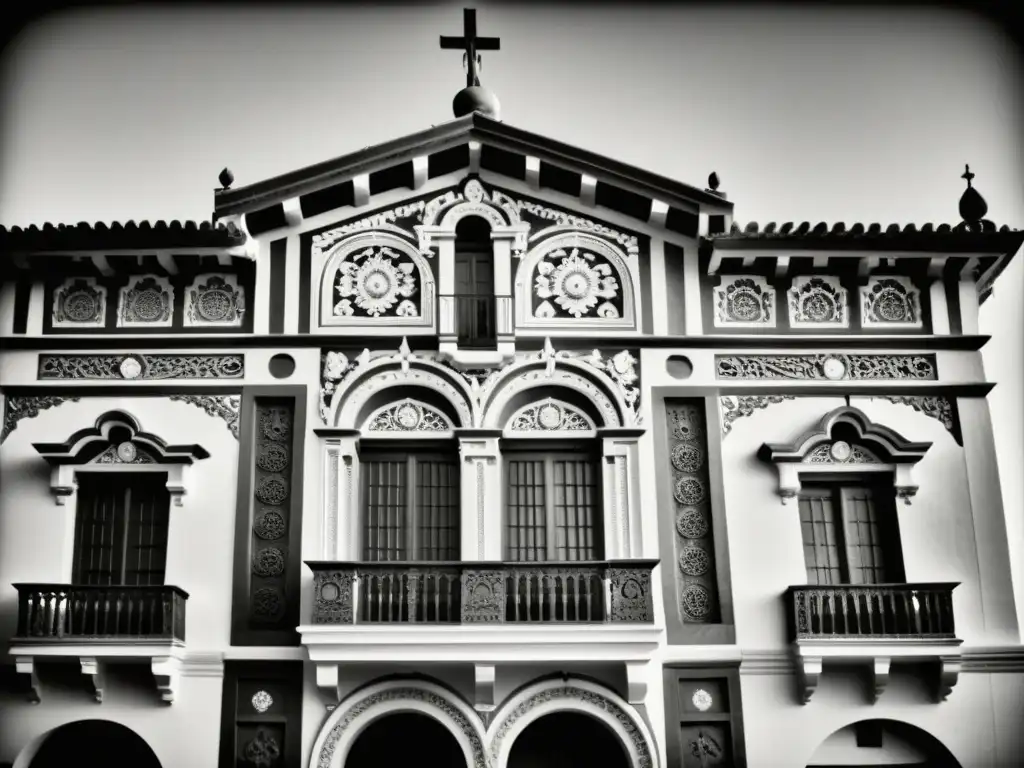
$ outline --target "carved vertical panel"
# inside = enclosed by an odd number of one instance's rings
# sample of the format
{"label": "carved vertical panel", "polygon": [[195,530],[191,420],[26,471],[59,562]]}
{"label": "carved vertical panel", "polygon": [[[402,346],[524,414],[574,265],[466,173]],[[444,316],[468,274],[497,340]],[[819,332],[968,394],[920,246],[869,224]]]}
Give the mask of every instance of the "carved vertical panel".
{"label": "carved vertical panel", "polygon": [[289,540],[292,495],[295,483],[293,458],[298,436],[294,428],[294,401],[289,399],[260,399],[256,400],[255,412],[253,490],[254,519],[251,548],[252,556],[250,580],[250,623],[256,629],[286,629],[288,623],[287,598],[287,567],[290,547],[300,545]]}
{"label": "carved vertical panel", "polygon": [[303,683],[302,661],[253,662],[249,661],[226,661],[224,673],[219,766],[234,768],[288,768],[302,764],[301,747]]}
{"label": "carved vertical panel", "polygon": [[702,398],[667,401],[669,453],[673,494],[675,532],[674,567],[676,582],[677,608],[683,623],[717,623],[720,619],[715,562],[708,462],[707,422]]}

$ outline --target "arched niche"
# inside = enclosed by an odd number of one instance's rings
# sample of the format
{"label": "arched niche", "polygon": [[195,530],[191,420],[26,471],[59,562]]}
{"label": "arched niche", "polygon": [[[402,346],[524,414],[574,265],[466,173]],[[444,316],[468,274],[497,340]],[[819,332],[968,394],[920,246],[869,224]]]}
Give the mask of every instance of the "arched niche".
{"label": "arched niche", "polygon": [[150,472],[167,473],[166,486],[176,506],[182,506],[182,497],[186,494],[188,485],[188,468],[196,461],[210,457],[208,451],[198,444],[186,445],[170,445],[158,436],[144,431],[136,418],[124,411],[109,411],[100,416],[92,427],[76,431],[62,443],[36,443],[32,445],[51,466],[51,489],[58,505],[65,505],[67,498],[75,492],[78,473],[131,472]]}
{"label": "arched niche", "polygon": [[805,764],[809,768],[826,768],[837,764],[840,758],[844,764],[855,764],[859,766],[882,765],[912,766],[920,764],[924,768],[960,768],[960,763],[946,746],[935,736],[921,728],[905,722],[888,719],[860,720],[837,729],[821,742]]}
{"label": "arched niche", "polygon": [[431,332],[435,323],[436,287],[433,273],[425,258],[413,244],[399,235],[376,230],[350,235],[339,242],[328,254],[321,273],[319,322],[321,327],[340,327],[372,333],[390,333],[390,328],[401,327],[406,333]]}
{"label": "arched niche", "polygon": [[532,329],[580,328],[614,330],[632,330],[636,328],[636,295],[634,287],[636,274],[636,256],[629,257],[618,247],[602,237],[587,232],[571,231],[553,235],[532,248],[520,262],[515,278],[517,328]]}
{"label": "arched niche", "polygon": [[32,740],[22,751],[13,764],[13,768],[63,768],[72,760],[69,756],[74,755],[73,762],[83,765],[130,765],[134,768],[161,768],[161,764],[153,750],[144,739],[128,727],[116,722],[97,719],[90,719],[65,723]]}
{"label": "arched niche", "polygon": [[796,496],[805,480],[818,476],[846,473],[892,475],[896,492],[907,504],[918,489],[912,470],[930,448],[932,443],[910,442],[890,428],[873,422],[860,410],[852,406],[843,406],[826,413],[815,427],[788,444],[765,443],[759,450],[759,458],[774,465],[779,473],[779,493],[783,501]]}
{"label": "arched niche", "polygon": [[549,714],[564,712],[581,713],[597,719],[615,734],[627,754],[629,768],[658,768],[658,753],[650,730],[634,708],[610,689],[588,680],[572,677],[558,677],[529,684],[510,695],[493,714],[487,732],[488,748],[491,768],[509,768],[509,758],[514,741],[529,725]]}
{"label": "arched niche", "polygon": [[459,743],[466,760],[466,765],[472,768],[488,768],[484,743],[484,733],[476,712],[456,694],[436,682],[425,680],[396,679],[371,684],[354,692],[339,704],[326,720],[314,744],[310,764],[322,768],[344,768],[347,756],[356,739],[371,723],[389,714],[404,712],[416,712],[432,717],[449,731]]}
{"label": "arched niche", "polygon": [[415,392],[415,398],[435,408],[448,417],[454,427],[470,427],[474,425],[473,408],[464,384],[453,372],[430,363],[414,362],[404,366],[401,361],[382,359],[366,366],[334,394],[330,408],[335,413],[330,422],[336,426],[363,425],[372,413],[387,402],[396,402]]}

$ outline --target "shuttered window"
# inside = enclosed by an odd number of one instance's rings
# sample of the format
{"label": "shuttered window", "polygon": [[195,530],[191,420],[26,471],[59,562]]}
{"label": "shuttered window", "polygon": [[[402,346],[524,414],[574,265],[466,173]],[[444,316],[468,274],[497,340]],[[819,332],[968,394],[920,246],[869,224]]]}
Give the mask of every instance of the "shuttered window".
{"label": "shuttered window", "polygon": [[403,561],[452,561],[460,559],[459,518],[459,487],[458,464],[456,458],[437,454],[389,452],[373,453],[361,456],[361,469],[364,517],[363,536],[363,560],[370,562]]}
{"label": "shuttered window", "polygon": [[892,489],[881,486],[837,484],[804,487],[800,492],[799,503],[805,562],[809,584],[872,584],[903,581],[903,571]]}
{"label": "shuttered window", "polygon": [[506,554],[510,561],[589,561],[602,559],[601,512],[599,485],[599,466],[596,460],[578,453],[508,452],[506,457]]}
{"label": "shuttered window", "polygon": [[73,566],[73,583],[81,585],[104,586],[159,586],[164,584],[169,513],[169,494],[166,487],[167,473],[78,473],[78,485]]}

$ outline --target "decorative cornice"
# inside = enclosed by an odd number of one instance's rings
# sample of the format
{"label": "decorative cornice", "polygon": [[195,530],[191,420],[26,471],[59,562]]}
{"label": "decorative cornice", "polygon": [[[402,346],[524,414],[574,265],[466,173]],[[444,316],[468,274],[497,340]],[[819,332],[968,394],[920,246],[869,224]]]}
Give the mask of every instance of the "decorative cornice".
{"label": "decorative cornice", "polygon": [[238,440],[239,434],[239,418],[241,399],[239,395],[227,395],[221,396],[186,394],[170,395],[170,400],[189,403],[202,409],[212,416],[223,418],[233,436]]}
{"label": "decorative cornice", "polygon": [[32,418],[39,415],[40,411],[59,405],[66,401],[79,401],[80,397],[67,397],[48,395],[44,396],[10,396],[6,398],[2,435],[0,433],[0,443],[2,443],[15,428],[20,420],[27,418]]}
{"label": "decorative cornice", "polygon": [[167,379],[231,379],[242,378],[244,374],[244,356],[240,354],[180,355],[166,354],[58,355],[41,354],[39,358],[38,379],[162,380]]}
{"label": "decorative cornice", "polygon": [[731,430],[733,422],[740,418],[752,415],[756,410],[765,409],[768,405],[781,402],[785,400],[794,400],[796,396],[785,394],[772,394],[768,395],[756,395],[724,396],[720,398],[720,404],[722,415],[722,425],[723,439]]}
{"label": "decorative cornice", "polygon": [[935,356],[930,354],[920,355],[899,355],[830,353],[809,355],[716,355],[716,377],[722,379],[779,379],[856,380],[886,379],[897,380],[933,380],[937,378]]}

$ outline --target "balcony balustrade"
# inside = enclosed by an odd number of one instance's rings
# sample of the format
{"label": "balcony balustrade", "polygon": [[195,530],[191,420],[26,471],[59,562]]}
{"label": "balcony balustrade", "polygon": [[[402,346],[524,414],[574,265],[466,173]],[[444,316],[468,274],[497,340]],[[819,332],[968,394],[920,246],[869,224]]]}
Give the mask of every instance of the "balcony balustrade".
{"label": "balcony balustrade", "polygon": [[188,594],[176,586],[91,586],[56,584],[13,584],[18,592],[18,626],[15,640],[25,642],[65,642],[74,643],[101,640],[123,639],[127,641],[154,640],[185,642],[185,611]]}
{"label": "balcony balustrade", "polygon": [[312,622],[316,624],[408,624],[417,623],[444,624],[548,624],[626,622],[653,623],[653,605],[649,579],[656,560],[539,563],[451,562],[307,562],[314,575],[315,595]]}

